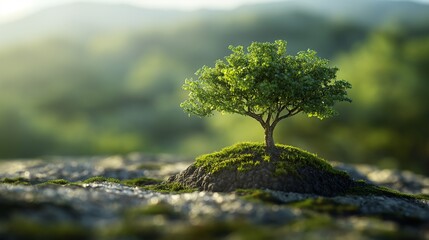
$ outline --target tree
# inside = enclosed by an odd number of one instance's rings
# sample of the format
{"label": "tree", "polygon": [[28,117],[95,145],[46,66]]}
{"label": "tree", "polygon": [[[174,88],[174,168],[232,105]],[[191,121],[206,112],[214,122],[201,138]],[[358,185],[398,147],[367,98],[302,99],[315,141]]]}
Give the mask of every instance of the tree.
{"label": "tree", "polygon": [[336,80],[337,68],[328,66],[328,60],[317,57],[314,50],[301,51],[295,56],[286,54],[286,41],[277,40],[273,43],[267,43],[253,42],[245,51],[243,46],[229,47],[232,53],[223,60],[217,60],[214,67],[204,66],[196,72],[197,79],[186,79],[182,89],[189,91],[189,98],[180,105],[187,112],[202,116],[211,116],[214,110],[223,113],[234,113],[251,117],[258,121],[264,129],[266,149],[267,153],[273,156],[277,153],[273,136],[274,129],[281,120],[291,117],[301,112],[321,119],[331,116],[335,113],[333,106],[336,101],[351,101],[347,96],[347,89],[352,87],[346,80]]}

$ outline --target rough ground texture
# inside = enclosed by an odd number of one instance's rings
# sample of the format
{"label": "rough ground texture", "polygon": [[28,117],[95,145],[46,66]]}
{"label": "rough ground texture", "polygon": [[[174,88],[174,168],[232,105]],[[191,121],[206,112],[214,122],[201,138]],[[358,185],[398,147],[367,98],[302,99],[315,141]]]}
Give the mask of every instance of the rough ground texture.
{"label": "rough ground texture", "polygon": [[274,174],[276,166],[274,162],[264,162],[248,171],[243,171],[227,169],[214,173],[210,173],[202,167],[197,167],[194,163],[182,172],[169,178],[166,182],[178,182],[192,188],[196,188],[202,191],[229,192],[239,189],[269,189],[287,192],[308,193],[312,193],[327,196],[332,196],[342,194],[353,184],[352,180],[345,176],[331,173],[311,166],[299,168],[294,174],[285,173],[278,176]]}
{"label": "rough ground texture", "polygon": [[[189,193],[160,193],[119,183],[105,182],[84,183],[78,182],[94,176],[112,177],[119,179],[130,179],[142,176],[163,179],[186,169],[192,161],[169,156],[152,156],[136,154],[126,156],[83,158],[79,159],[55,157],[49,159],[19,160],[0,162],[0,180],[7,178],[26,180],[26,184],[0,183],[0,239],[429,239],[429,202],[425,200],[371,195],[366,196],[346,195],[331,197],[314,194],[264,190],[247,193],[234,192],[228,193],[216,193],[204,191],[197,191]],[[360,179],[408,193],[429,194],[429,178],[404,171],[380,169],[365,165],[348,165],[337,163],[336,167],[346,171],[356,180]],[[73,184],[42,184],[47,181],[60,178],[73,182]]]}
{"label": "rough ground texture", "polygon": [[[169,178],[167,182],[178,182],[192,188],[196,188],[202,191],[229,192],[239,189],[249,189],[253,188],[277,190],[286,192],[311,193],[327,196],[331,196],[343,194],[354,184],[353,180],[341,172],[331,168],[328,163],[314,155],[298,149],[287,146],[279,145],[279,156],[274,159],[264,160],[265,153],[263,144],[247,143],[243,143],[224,149],[219,152],[203,156],[181,173]],[[211,166],[214,165],[223,165],[222,159],[229,162],[232,157],[237,159],[234,163],[227,163],[225,167]],[[251,154],[252,158],[238,159],[240,156],[247,156]],[[249,166],[243,168],[243,162]],[[304,166],[301,162],[307,162]],[[284,168],[281,172],[279,168]]]}

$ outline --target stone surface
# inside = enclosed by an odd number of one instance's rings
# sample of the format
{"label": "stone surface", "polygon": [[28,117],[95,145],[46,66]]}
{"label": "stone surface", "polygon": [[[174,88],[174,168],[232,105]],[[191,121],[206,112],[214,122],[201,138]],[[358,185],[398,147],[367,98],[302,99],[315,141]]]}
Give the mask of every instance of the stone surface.
{"label": "stone surface", "polygon": [[[247,200],[235,193],[217,193],[202,191],[181,194],[156,192],[109,182],[66,185],[38,185],[47,180],[63,178],[73,182],[79,181],[95,176],[113,177],[123,179],[146,176],[164,179],[185,169],[192,162],[187,159],[178,159],[173,156],[152,156],[137,154],[126,156],[79,158],[58,158],[0,162],[0,179],[21,177],[30,180],[31,185],[0,184],[0,239],[181,239],[284,239],[286,235],[288,239],[429,239],[429,201],[376,196],[342,196],[330,197],[311,194],[268,190],[264,191],[278,200],[276,204]],[[356,179],[366,179],[376,184],[411,193],[429,193],[429,178],[404,171],[384,170],[365,165],[352,166],[339,163],[336,166],[347,171]],[[353,206],[352,211],[333,211],[325,206],[297,207],[296,203],[312,200],[316,202],[321,199],[333,206]]]}
{"label": "stone surface", "polygon": [[247,171],[242,171],[234,169],[224,169],[215,173],[209,173],[203,167],[198,167],[193,164],[180,173],[169,178],[166,182],[178,182],[192,188],[196,188],[202,191],[229,192],[239,189],[250,189],[254,188],[275,190],[287,192],[312,193],[327,196],[331,196],[345,193],[348,188],[353,185],[353,181],[348,177],[326,171],[310,166],[303,167],[292,173],[284,173],[278,176],[275,172],[276,168],[275,160],[270,162],[263,162]]}

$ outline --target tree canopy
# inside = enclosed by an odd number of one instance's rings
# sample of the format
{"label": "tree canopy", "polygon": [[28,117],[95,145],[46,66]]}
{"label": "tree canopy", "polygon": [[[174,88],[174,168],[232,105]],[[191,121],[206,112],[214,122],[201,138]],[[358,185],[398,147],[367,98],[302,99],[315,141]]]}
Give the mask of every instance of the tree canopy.
{"label": "tree canopy", "polygon": [[347,96],[347,89],[352,87],[346,80],[336,80],[337,68],[328,66],[328,60],[319,58],[316,52],[312,50],[298,52],[295,56],[286,54],[286,41],[278,40],[273,43],[267,42],[254,42],[245,50],[243,46],[229,47],[232,53],[223,60],[217,60],[214,67],[204,66],[196,72],[197,78],[186,79],[183,88],[190,92],[188,99],[180,105],[187,112],[202,116],[211,116],[214,110],[223,113],[234,113],[252,117],[260,123],[265,131],[265,138],[268,152],[274,150],[273,131],[279,121],[302,112],[321,119],[332,116],[335,112],[333,108],[334,103],[340,101],[351,101]]}

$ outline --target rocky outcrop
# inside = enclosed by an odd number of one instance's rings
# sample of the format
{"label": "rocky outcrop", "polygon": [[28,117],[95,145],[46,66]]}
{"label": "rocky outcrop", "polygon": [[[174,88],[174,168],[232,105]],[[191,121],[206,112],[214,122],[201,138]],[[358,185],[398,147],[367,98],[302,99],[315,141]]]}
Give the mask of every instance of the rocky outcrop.
{"label": "rocky outcrop", "polygon": [[[189,187],[194,188],[204,191],[223,192],[229,192],[239,189],[267,189],[287,192],[308,193],[316,194],[324,196],[333,196],[343,194],[354,185],[353,180],[344,172],[335,169],[325,161],[312,154],[308,153],[297,148],[281,145],[278,146],[279,156],[275,158],[265,156],[264,145],[252,143],[243,143],[224,149],[219,152],[203,156],[181,173],[171,177],[167,181],[168,183],[177,182]],[[215,165],[225,166],[219,167]]]}
{"label": "rocky outcrop", "polygon": [[190,188],[196,188],[202,191],[225,192],[230,192],[239,189],[268,189],[286,192],[307,193],[311,193],[326,196],[333,196],[343,194],[354,184],[353,180],[346,175],[331,172],[311,166],[305,166],[295,170],[297,172],[285,172],[281,174],[276,174],[276,162],[263,162],[249,170],[245,171],[240,171],[236,169],[232,169],[226,168],[212,174],[202,167],[197,167],[195,163],[180,173],[169,178],[166,182],[178,182]]}

